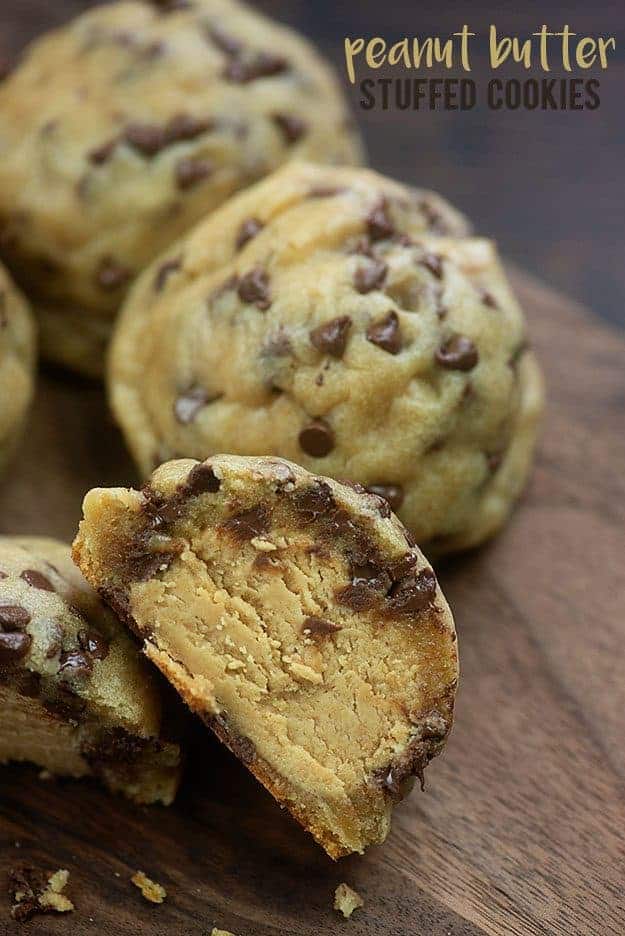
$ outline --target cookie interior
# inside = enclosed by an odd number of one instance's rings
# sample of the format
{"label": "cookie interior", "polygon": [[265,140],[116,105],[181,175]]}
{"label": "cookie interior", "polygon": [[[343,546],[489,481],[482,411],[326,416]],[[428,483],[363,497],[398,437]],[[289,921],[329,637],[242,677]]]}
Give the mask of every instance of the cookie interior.
{"label": "cookie interior", "polygon": [[94,490],[85,499],[85,515],[74,553],[86,575],[145,642],[145,651],[210,727],[335,858],[386,838],[392,804],[402,794],[409,775],[418,774],[441,748],[450,725],[457,668],[453,622],[432,573],[420,553],[406,542],[405,531],[379,498],[321,479],[280,460],[221,457],[202,465],[183,460],[160,467],[146,491]]}

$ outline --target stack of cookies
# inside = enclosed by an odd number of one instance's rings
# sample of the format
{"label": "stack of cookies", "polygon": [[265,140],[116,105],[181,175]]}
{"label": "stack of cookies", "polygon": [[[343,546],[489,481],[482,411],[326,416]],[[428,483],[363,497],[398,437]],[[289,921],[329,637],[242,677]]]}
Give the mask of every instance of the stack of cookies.
{"label": "stack of cookies", "polygon": [[360,168],[364,151],[331,72],[307,41],[233,0],[133,0],[97,7],[34,44],[0,87],[0,287],[0,469],[16,443],[34,393],[36,337],[44,360],[106,382],[110,406],[146,485],[89,491],[74,548],[47,539],[0,538],[0,700],[11,715],[0,730],[0,761],[29,760],[55,774],[92,775],[138,802],[173,802],[181,772],[185,707],[196,713],[334,858],[360,851],[388,834],[392,808],[444,746],[452,721],[459,664],[453,618],[427,559],[477,545],[501,529],[528,476],[542,401],[542,380],[525,332],[525,322],[491,241],[473,235],[466,219],[440,197]]}

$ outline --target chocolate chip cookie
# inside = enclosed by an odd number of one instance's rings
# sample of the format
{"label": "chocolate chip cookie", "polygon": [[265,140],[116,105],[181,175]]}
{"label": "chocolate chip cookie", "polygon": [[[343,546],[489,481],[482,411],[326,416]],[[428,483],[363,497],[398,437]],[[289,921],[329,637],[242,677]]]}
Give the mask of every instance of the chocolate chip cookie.
{"label": "chocolate chip cookie", "polygon": [[4,268],[0,264],[0,474],[4,468],[20,435],[33,394],[35,378],[35,332],[34,323],[27,302],[12,282]]}
{"label": "chocolate chip cookie", "polygon": [[96,489],[88,493],[73,556],[92,585],[142,640],[145,653],[171,681],[186,702],[334,858],[363,850],[370,844],[383,841],[389,829],[392,807],[443,746],[450,728],[457,677],[456,637],[451,615],[432,570],[384,499],[355,485],[336,482],[279,459],[216,456],[206,461],[178,460],[159,467],[144,490]]}
{"label": "chocolate chip cookie", "polygon": [[351,478],[387,500],[426,551],[447,551],[473,545],[495,532],[504,521],[527,476],[542,399],[542,385],[536,362],[528,348],[523,317],[490,241],[468,236],[465,221],[433,194],[412,191],[370,171],[291,164],[236,198],[202,223],[141,276],[121,315],[110,359],[110,394],[114,412],[143,474],[169,457],[205,457],[221,449],[244,455],[277,454],[335,478]]}
{"label": "chocolate chip cookie", "polygon": [[39,538],[0,537],[0,755],[0,761],[30,761],[59,776],[97,776],[111,789],[141,803],[172,802],[178,785],[180,772],[180,748],[164,731],[161,688],[123,627],[88,586],[72,562],[69,548],[58,541]]}
{"label": "chocolate chip cookie", "polygon": [[185,2],[123,2],[98,6],[33,44],[18,67],[0,85],[0,253],[30,297],[41,322],[43,355],[88,375],[99,375],[112,321],[134,275],[167,246],[236,191],[267,174],[294,155],[330,164],[360,162],[361,148],[331,71],[305,39],[234,0],[189,0]]}

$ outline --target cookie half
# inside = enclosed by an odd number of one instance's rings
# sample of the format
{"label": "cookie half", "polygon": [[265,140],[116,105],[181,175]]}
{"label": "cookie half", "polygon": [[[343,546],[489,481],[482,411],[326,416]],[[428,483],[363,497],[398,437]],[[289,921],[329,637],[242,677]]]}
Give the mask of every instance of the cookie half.
{"label": "cookie half", "polygon": [[96,776],[113,791],[120,792],[139,803],[172,803],[179,782],[181,754],[179,744],[169,738],[161,689],[126,630],[97,597],[72,563],[69,546],[44,538],[0,537],[0,704],[3,715],[0,725],[0,762],[29,761],[58,776]]}
{"label": "cookie half", "polygon": [[314,475],[289,462],[274,458],[245,458],[222,455],[200,463],[185,459],[160,466],[144,490],[96,489],[88,493],[73,554],[88,580],[143,641],[144,652],[162,670],[187,703],[335,859],[384,840],[388,832],[393,804],[405,793],[411,776],[421,776],[428,761],[442,750],[451,725],[457,677],[456,637],[452,617],[433,572],[385,501],[356,487]]}
{"label": "cookie half", "polygon": [[294,157],[335,164],[361,162],[362,148],[332,71],[306,39],[235,0],[190,0],[186,2],[130,2],[99,5],[31,44],[13,73],[0,82],[0,254],[31,300],[40,321],[43,356],[91,376],[102,373],[104,351],[116,312],[133,278],[149,262],[199,220],[234,194]]}

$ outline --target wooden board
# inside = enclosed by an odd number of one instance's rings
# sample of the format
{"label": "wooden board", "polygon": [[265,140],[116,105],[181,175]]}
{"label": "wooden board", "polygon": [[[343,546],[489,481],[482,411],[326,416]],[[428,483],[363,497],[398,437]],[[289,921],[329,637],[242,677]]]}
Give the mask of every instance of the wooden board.
{"label": "wooden board", "polygon": [[[35,770],[18,766],[0,773],[0,882],[8,868],[24,858],[51,869],[68,868],[76,911],[68,918],[39,917],[23,929],[9,920],[7,899],[0,896],[0,933],[207,936],[215,925],[241,936],[313,936],[344,933],[383,936],[472,936],[477,934],[623,936],[625,925],[623,885],[625,835],[624,650],[625,388],[625,341],[534,281],[518,275],[514,278],[530,319],[534,342],[549,379],[549,411],[532,484],[506,531],[488,547],[452,561],[438,571],[458,624],[463,674],[455,728],[445,755],[429,767],[427,792],[416,792],[398,808],[390,840],[364,856],[333,864],[207,732],[198,731],[182,793],[173,808],[136,808],[85,782],[38,782]],[[98,387],[56,375],[43,378],[30,430],[12,472],[0,489],[0,531],[73,536],[83,492],[94,484],[133,481],[133,474]],[[331,908],[334,887],[345,880],[363,894],[367,906],[346,923]],[[167,887],[168,898],[161,907],[148,906],[128,879],[139,868]]]}

